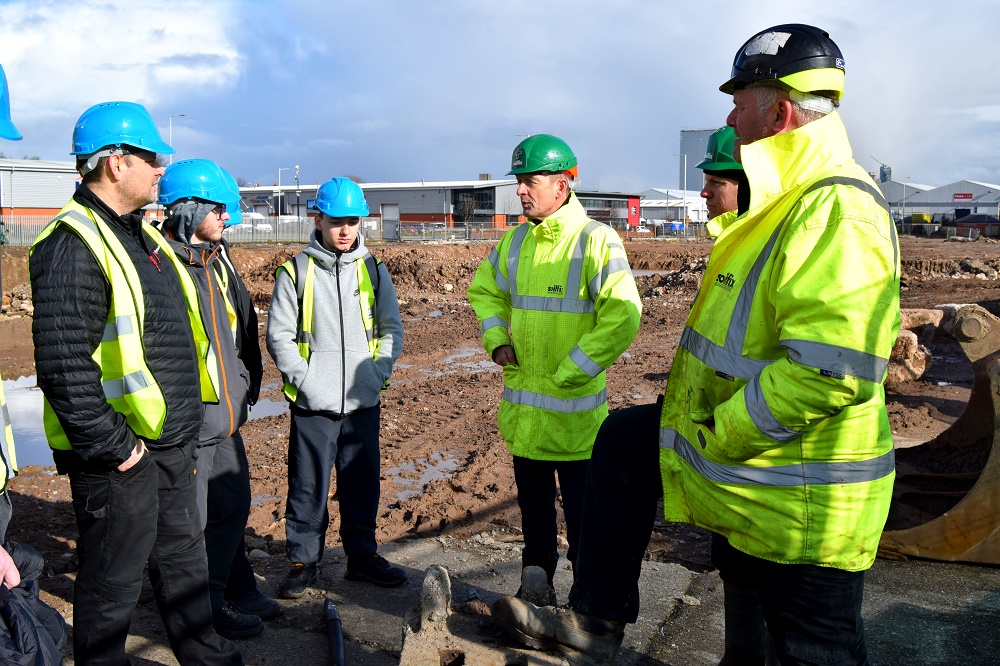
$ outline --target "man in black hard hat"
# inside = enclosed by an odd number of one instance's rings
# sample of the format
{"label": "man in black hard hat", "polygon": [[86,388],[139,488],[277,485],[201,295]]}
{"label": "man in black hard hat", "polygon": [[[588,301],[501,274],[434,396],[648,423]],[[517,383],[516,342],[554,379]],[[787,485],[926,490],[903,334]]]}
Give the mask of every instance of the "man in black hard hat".
{"label": "man in black hard hat", "polygon": [[666,521],[693,523],[714,532],[713,558],[728,589],[730,581],[752,591],[763,615],[756,646],[728,646],[720,664],[763,665],[765,633],[781,666],[828,664],[859,666],[869,663],[861,610],[865,572],[873,563],[889,506],[894,476],[893,448],[882,383],[899,326],[899,250],[887,204],[864,169],[854,162],[844,126],[835,110],[843,93],[844,63],[840,50],[824,31],[803,24],[779,25],[754,35],[737,53],[730,79],[720,87],[735,103],[727,123],[737,131],[734,156],[744,167],[750,196],[739,196],[738,215],[716,242],[674,360],[662,402],[615,411],[603,422],[594,446],[574,585],[566,608],[541,608],[505,596],[494,605],[493,616],[509,633],[532,647],[562,650],[571,663],[611,664],[624,637],[624,626],[638,619],[640,569],[660,499]]}

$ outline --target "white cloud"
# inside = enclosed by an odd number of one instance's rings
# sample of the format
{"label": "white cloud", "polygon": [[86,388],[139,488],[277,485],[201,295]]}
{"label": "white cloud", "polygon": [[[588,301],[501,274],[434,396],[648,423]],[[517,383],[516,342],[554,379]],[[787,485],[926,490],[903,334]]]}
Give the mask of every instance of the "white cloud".
{"label": "white cloud", "polygon": [[120,99],[154,105],[183,90],[202,87],[225,88],[239,76],[242,60],[237,44],[231,38],[238,4],[225,0],[209,2],[190,0],[140,0],[87,3],[63,0],[18,0],[0,5],[0,60],[6,69],[12,93],[12,112],[19,117],[69,116],[75,120],[84,109],[97,102]]}

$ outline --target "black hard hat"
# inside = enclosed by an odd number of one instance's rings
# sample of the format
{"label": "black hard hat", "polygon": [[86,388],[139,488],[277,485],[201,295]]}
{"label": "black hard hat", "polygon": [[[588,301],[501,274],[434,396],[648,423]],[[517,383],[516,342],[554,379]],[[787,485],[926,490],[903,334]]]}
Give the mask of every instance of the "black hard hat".
{"label": "black hard hat", "polygon": [[756,34],[741,47],[734,60],[730,79],[719,88],[723,92],[729,94],[736,90],[761,81],[774,81],[787,87],[804,92],[830,91],[839,99],[843,92],[844,72],[844,60],[840,49],[830,38],[827,32],[812,26],[801,24],[784,24],[769,28]]}

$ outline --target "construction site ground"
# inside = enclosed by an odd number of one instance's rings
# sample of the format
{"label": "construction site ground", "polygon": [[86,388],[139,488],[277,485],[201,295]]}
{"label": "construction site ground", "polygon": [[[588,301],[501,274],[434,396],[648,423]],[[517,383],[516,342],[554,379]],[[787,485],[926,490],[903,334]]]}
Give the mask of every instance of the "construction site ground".
{"label": "construction site ground", "polygon": [[[378,532],[382,553],[408,570],[410,581],[390,591],[344,580],[335,486],[331,488],[331,523],[319,584],[299,600],[281,602],[284,613],[258,637],[238,642],[247,664],[323,664],[327,641],[322,616],[324,598],[332,598],[342,616],[348,664],[395,664],[402,656],[404,619],[419,603],[424,570],[437,563],[451,571],[454,612],[447,627],[515,664],[560,663],[559,656],[519,651],[490,622],[488,604],[517,590],[520,567],[520,522],[509,455],[498,435],[495,418],[503,379],[480,346],[479,328],[464,292],[492,244],[374,244],[371,251],[389,267],[399,296],[405,331],[404,350],[382,402],[382,482]],[[973,565],[878,560],[868,576],[864,609],[873,665],[997,664],[1000,651],[1000,569]],[[641,621],[629,627],[619,664],[717,665],[723,646],[721,581],[710,565],[708,533],[683,525],[658,523],[643,566]],[[625,243],[643,298],[642,324],[635,342],[607,374],[610,409],[653,402],[661,392],[711,245],[708,241],[646,240]],[[286,570],[283,515],[286,492],[286,441],[289,423],[276,369],[265,353],[264,391],[250,421],[242,428],[250,462],[253,504],[246,534],[261,589],[273,595]],[[947,303],[975,303],[1000,316],[1000,244],[902,238],[903,308],[928,308]],[[76,532],[67,480],[48,466],[27,466],[9,485],[15,511],[8,537],[34,545],[47,559],[42,596],[71,622]],[[949,426],[963,411],[972,383],[972,371],[955,341],[938,334],[929,344],[934,361],[922,378],[893,387],[887,394],[892,427],[901,446],[928,440]],[[274,270],[302,246],[234,247],[232,254],[261,313],[261,346]],[[147,583],[135,615],[128,649],[135,665],[175,664]],[[34,376],[29,315],[0,316],[0,371],[5,379]],[[14,311],[29,299],[25,250],[7,247],[3,254],[2,281]],[[560,603],[566,599],[572,575],[563,559],[555,581]],[[439,664],[460,664],[459,657],[442,649]],[[467,603],[471,587],[479,597]]]}

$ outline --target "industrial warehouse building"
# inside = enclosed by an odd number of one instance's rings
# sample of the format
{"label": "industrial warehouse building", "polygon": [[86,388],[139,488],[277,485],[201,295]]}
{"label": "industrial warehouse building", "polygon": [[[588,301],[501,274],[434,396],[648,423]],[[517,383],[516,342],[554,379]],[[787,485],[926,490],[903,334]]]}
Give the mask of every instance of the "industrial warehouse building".
{"label": "industrial warehouse building", "polygon": [[[361,183],[371,210],[365,229],[387,239],[403,238],[414,229],[439,228],[450,230],[475,227],[501,231],[523,220],[515,179],[495,179],[484,173],[478,180],[398,183]],[[79,181],[73,162],[0,158],[0,214],[5,225],[8,243],[29,245],[43,226],[69,200]],[[974,226],[982,235],[1000,235],[1000,193],[1000,185],[966,180],[939,187],[888,180],[879,184],[898,222],[924,221],[932,226],[953,222],[958,226]],[[640,228],[640,219],[654,226],[702,225],[708,217],[698,192],[656,188],[637,193],[576,190],[577,196],[591,217],[627,233]],[[294,221],[308,233],[308,218],[318,185],[243,186],[243,210],[273,229],[276,223]],[[150,215],[157,216],[157,206],[149,206]]]}

